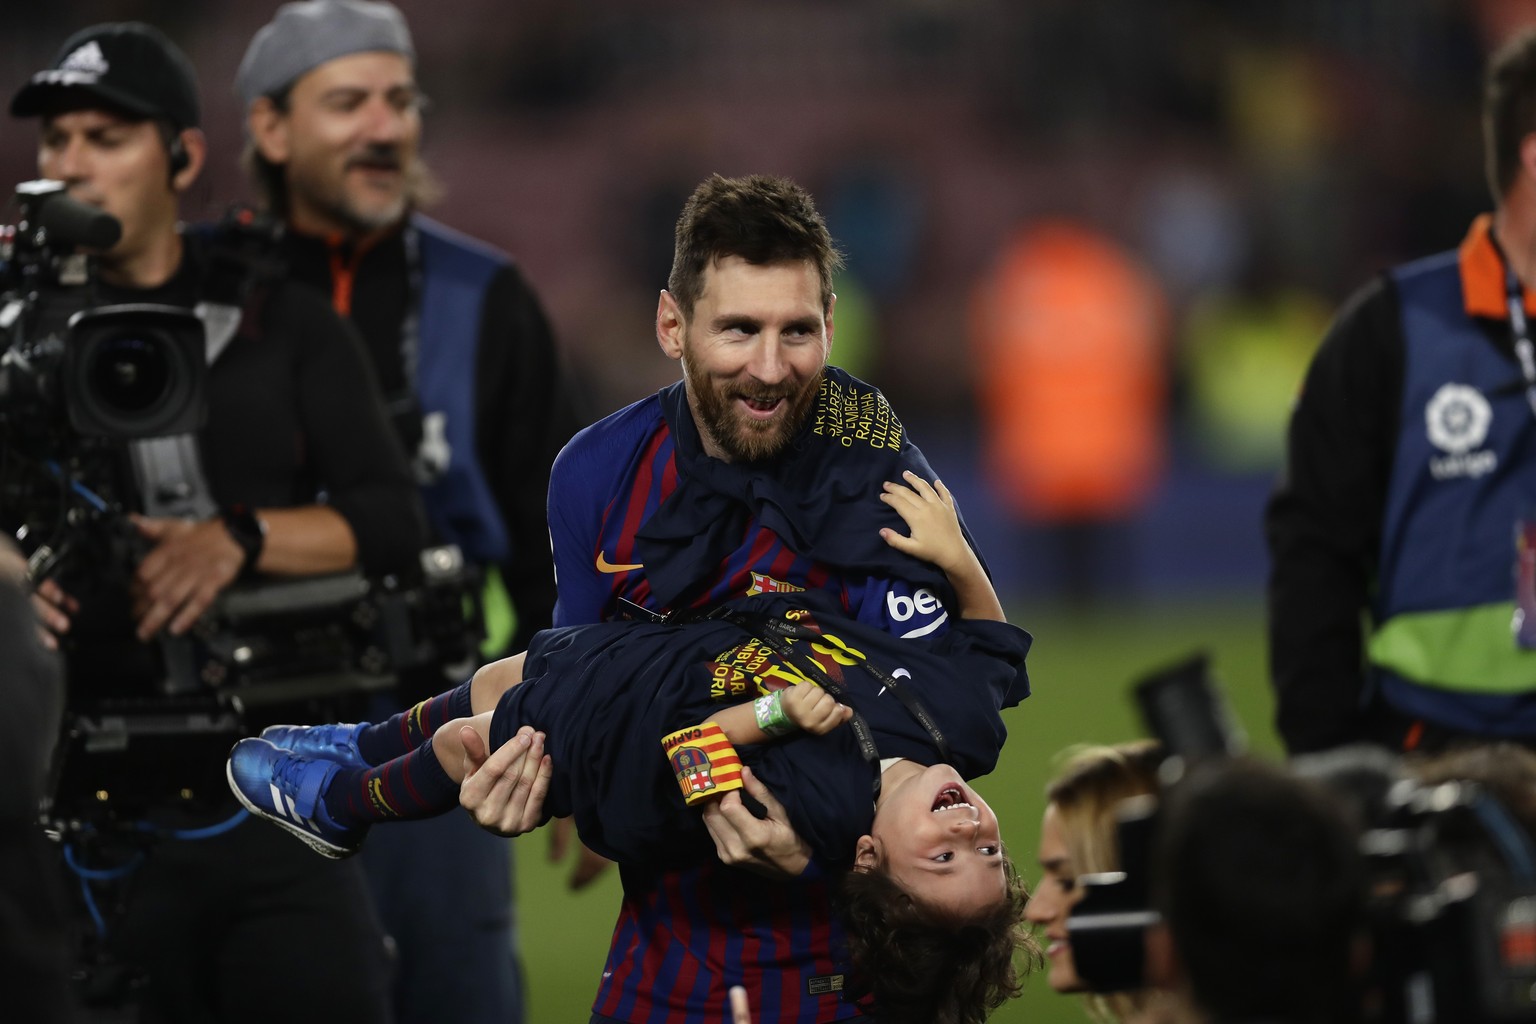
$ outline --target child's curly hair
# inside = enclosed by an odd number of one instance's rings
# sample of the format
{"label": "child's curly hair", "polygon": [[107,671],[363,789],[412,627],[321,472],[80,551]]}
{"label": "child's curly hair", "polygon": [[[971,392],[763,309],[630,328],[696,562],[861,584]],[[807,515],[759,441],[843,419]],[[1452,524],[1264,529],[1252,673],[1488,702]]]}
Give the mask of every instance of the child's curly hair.
{"label": "child's curly hair", "polygon": [[924,908],[885,871],[854,869],[845,874],[840,887],[840,906],[853,968],[852,995],[883,1024],[980,1024],[1002,1003],[1019,995],[1021,977],[1043,965],[1042,953],[1023,920],[1028,895],[1014,865],[1004,851],[1005,898],[982,917],[960,921],[949,919]]}

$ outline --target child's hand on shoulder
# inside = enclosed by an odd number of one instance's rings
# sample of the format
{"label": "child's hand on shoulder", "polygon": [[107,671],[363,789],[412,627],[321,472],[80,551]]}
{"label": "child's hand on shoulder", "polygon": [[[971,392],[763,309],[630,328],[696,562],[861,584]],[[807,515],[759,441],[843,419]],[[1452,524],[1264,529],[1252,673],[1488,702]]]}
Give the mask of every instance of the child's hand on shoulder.
{"label": "child's hand on shoulder", "polygon": [[934,564],[948,573],[964,564],[971,553],[961,531],[954,499],[941,480],[935,479],[931,485],[912,471],[904,471],[903,476],[906,484],[885,481],[880,499],[895,510],[907,525],[910,535],[904,536],[894,529],[881,528],[881,536],[893,548]]}

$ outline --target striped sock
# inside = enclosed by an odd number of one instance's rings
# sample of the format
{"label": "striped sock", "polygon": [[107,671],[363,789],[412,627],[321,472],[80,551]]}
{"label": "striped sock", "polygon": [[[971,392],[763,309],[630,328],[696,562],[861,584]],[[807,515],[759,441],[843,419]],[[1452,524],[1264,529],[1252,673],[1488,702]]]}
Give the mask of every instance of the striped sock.
{"label": "striped sock", "polygon": [[361,729],[356,739],[359,753],[370,765],[382,765],[393,759],[412,752],[424,744],[440,726],[451,720],[472,715],[470,680],[457,687],[423,701],[406,711],[398,713],[384,721]]}
{"label": "striped sock", "polygon": [[459,788],[438,761],[433,745],[429,742],[402,756],[368,769],[343,769],[329,784],[323,797],[327,812],[335,822],[344,826],[394,820],[410,820],[432,817],[458,807]]}

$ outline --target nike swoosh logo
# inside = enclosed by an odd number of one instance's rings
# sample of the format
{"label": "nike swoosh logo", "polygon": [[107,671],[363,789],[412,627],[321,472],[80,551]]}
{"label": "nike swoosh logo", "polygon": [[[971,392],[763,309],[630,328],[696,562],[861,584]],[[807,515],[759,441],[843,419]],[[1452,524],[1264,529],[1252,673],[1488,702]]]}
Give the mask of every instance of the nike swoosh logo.
{"label": "nike swoosh logo", "polygon": [[604,553],[600,550],[597,555],[595,564],[598,571],[607,574],[626,572],[643,568],[643,563],[627,564],[613,564],[607,561]]}
{"label": "nike swoosh logo", "polygon": [[[910,672],[904,668],[897,668],[891,672],[892,678],[901,678],[912,679]],[[877,693],[877,697],[883,694],[888,687],[882,684],[881,690]]]}

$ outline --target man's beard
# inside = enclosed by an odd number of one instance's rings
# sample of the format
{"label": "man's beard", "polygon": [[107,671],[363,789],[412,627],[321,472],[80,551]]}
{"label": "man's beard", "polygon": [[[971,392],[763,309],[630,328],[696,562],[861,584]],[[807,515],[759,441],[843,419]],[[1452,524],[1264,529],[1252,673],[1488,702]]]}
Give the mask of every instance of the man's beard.
{"label": "man's beard", "polygon": [[344,192],[319,205],[333,220],[345,225],[353,232],[365,234],[391,227],[402,219],[409,205],[405,195],[385,205],[364,209],[353,203]]}
{"label": "man's beard", "polygon": [[[343,169],[342,178],[332,181],[313,181],[315,187],[305,188],[304,183],[296,182],[297,187],[305,190],[310,203],[327,217],[355,232],[364,234],[393,226],[402,219],[420,193],[430,189],[428,173],[420,160],[406,158],[393,146],[375,146],[349,159]],[[355,201],[347,188],[346,176],[355,163],[372,163],[398,170],[402,175],[402,188],[398,196],[384,203],[365,206]]]}
{"label": "man's beard", "polygon": [[[791,381],[771,388],[748,380],[716,382],[685,357],[683,361],[686,383],[699,419],[699,429],[722,450],[731,461],[753,462],[774,458],[787,448],[809,416],[819,393],[822,375],[820,371],[797,391]],[[735,405],[738,398],[767,402],[782,398],[787,402],[786,412],[770,420],[755,420],[743,415]]]}

